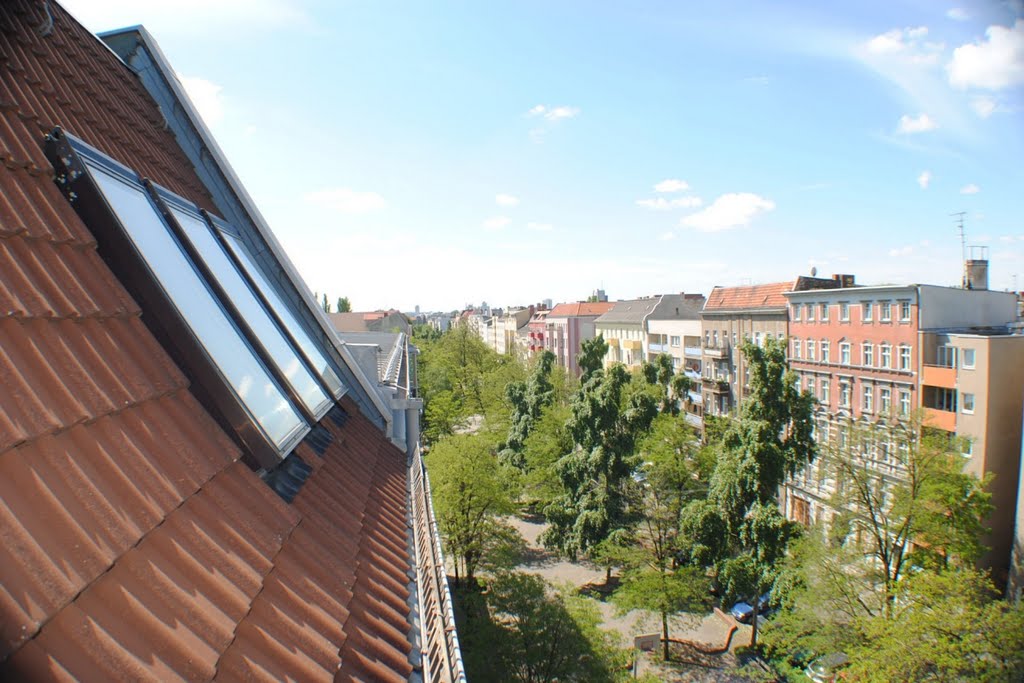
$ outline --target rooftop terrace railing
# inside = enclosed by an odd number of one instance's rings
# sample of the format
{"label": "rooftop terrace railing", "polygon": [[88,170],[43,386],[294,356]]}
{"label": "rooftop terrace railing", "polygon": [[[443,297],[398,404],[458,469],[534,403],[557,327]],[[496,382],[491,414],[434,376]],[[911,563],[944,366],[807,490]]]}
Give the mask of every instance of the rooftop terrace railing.
{"label": "rooftop terrace railing", "polygon": [[466,676],[461,654],[446,570],[431,500],[428,475],[423,465],[420,449],[416,447],[412,458],[410,475],[416,561],[421,631],[421,646],[424,683],[466,683]]}

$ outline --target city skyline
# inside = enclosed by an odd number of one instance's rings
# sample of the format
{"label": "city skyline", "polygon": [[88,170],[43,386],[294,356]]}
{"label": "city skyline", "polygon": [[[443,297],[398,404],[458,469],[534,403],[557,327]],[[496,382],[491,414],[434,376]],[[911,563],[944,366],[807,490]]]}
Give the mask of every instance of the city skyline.
{"label": "city skyline", "polygon": [[[66,4],[94,32],[142,23],[160,43],[215,137],[311,290],[350,298],[355,309],[454,310],[471,300],[496,306],[582,299],[600,287],[614,300],[682,290],[707,293],[713,286],[789,280],[801,274],[853,273],[860,283],[960,284],[962,247],[953,214],[963,210],[968,243],[989,246],[992,289],[1021,288],[1024,270],[1022,86],[1024,82],[1024,28],[1019,3],[880,4],[842,7],[838,15],[800,2],[768,7],[742,3],[713,8],[670,4],[629,7],[526,3],[512,7],[412,4],[286,2],[144,5],[120,1]],[[409,263],[386,277],[382,263]]]}

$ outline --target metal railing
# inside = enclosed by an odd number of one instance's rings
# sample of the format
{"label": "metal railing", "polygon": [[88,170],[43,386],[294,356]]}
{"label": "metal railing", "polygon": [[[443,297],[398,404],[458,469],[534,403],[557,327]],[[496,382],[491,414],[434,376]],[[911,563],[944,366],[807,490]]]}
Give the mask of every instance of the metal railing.
{"label": "metal railing", "polygon": [[410,475],[419,606],[421,630],[421,646],[424,683],[467,683],[456,629],[453,607],[439,535],[434,517],[428,479],[418,446],[413,453]]}

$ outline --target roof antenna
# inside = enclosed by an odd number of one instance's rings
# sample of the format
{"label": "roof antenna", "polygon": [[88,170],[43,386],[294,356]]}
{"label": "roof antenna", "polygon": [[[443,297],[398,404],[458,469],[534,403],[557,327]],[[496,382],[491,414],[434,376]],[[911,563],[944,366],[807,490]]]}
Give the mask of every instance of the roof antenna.
{"label": "roof antenna", "polygon": [[964,227],[964,217],[967,213],[962,211],[949,214],[952,217],[956,217],[956,223],[960,238],[962,250],[962,257],[961,261],[964,272],[962,280],[962,286],[966,288],[967,284],[966,261],[966,239]]}

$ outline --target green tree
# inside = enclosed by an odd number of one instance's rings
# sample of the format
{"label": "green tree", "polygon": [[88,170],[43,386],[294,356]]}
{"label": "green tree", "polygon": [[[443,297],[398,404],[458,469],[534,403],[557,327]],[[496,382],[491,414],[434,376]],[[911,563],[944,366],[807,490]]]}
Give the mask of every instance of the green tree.
{"label": "green tree", "polygon": [[498,632],[489,654],[500,663],[495,672],[502,679],[528,683],[547,683],[557,681],[613,681],[622,679],[623,654],[609,635],[599,628],[600,616],[595,607],[584,599],[572,596],[566,592],[556,592],[539,576],[523,573],[501,573],[491,580],[486,597]]}
{"label": "green tree", "polygon": [[344,313],[349,312],[352,310],[350,301],[348,297],[339,297],[337,301],[336,307],[336,311],[340,313]]}
{"label": "green tree", "polygon": [[543,542],[573,558],[592,549],[619,529],[627,528],[632,521],[627,517],[627,490],[638,465],[634,452],[635,440],[648,429],[657,412],[656,402],[649,393],[638,391],[626,395],[625,388],[631,377],[621,365],[614,365],[607,370],[592,369],[574,398],[568,427],[575,449],[560,459],[555,467],[563,492],[544,509],[550,525],[543,537]]}
{"label": "green tree", "polygon": [[604,362],[604,358],[609,347],[600,334],[595,337],[581,342],[581,349],[577,358],[577,364],[581,371],[581,376],[580,380],[581,384],[585,384],[596,371],[602,368]]}
{"label": "green tree", "polygon": [[506,479],[493,452],[493,444],[483,435],[454,435],[437,443],[426,458],[435,513],[447,556],[454,562],[456,586],[464,575],[472,586],[475,579],[475,571],[484,559],[488,548],[494,547],[496,539],[502,535],[501,517],[510,513],[513,508]]}
{"label": "green tree", "polygon": [[512,407],[508,436],[500,454],[504,461],[524,471],[527,465],[524,454],[525,443],[542,411],[554,398],[553,386],[550,379],[555,357],[550,351],[543,351],[537,358],[529,378],[526,382],[511,382],[506,385],[506,396]]}
{"label": "green tree", "polygon": [[675,373],[671,356],[667,354],[659,354],[653,362],[644,362],[641,367],[641,371],[648,384],[660,386],[661,391],[659,397],[659,411],[675,415],[679,414],[680,402],[688,399],[688,392],[692,386],[689,378],[684,375]]}
{"label": "green tree", "polygon": [[[728,422],[721,441],[717,444],[718,458],[711,479],[707,502],[693,502],[685,508],[681,517],[681,526],[694,533],[680,554],[692,562],[713,562],[726,599],[756,598],[771,588],[790,540],[798,534],[798,527],[783,517],[776,501],[777,490],[785,479],[816,457],[816,445],[812,437],[813,397],[797,392],[795,375],[788,370],[785,343],[769,338],[763,347],[747,342],[740,347],[750,370],[750,395],[740,408],[738,417]],[[751,646],[757,645],[759,601],[755,599]],[[714,539],[712,532],[725,530],[724,538]]]}
{"label": "green tree", "polygon": [[702,481],[696,435],[679,418],[668,413],[661,413],[654,421],[650,433],[639,442],[638,451],[643,461],[639,478],[642,483],[634,489],[637,497],[634,504],[641,519],[632,538],[607,552],[626,568],[621,586],[613,597],[622,612],[637,608],[658,612],[661,617],[664,660],[669,658],[669,617],[680,612],[693,612],[706,610],[710,598],[709,581],[703,568],[698,566],[677,567],[679,548],[679,517],[685,503],[695,498],[706,495],[706,479]]}

